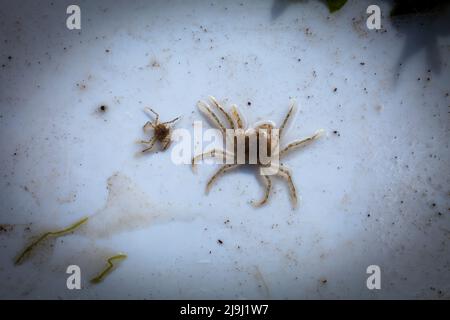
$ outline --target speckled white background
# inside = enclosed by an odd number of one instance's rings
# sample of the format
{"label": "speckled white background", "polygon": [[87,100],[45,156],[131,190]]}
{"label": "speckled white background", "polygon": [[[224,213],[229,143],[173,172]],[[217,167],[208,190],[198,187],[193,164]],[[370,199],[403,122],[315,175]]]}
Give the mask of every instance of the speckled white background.
{"label": "speckled white background", "polygon": [[[449,160],[450,116],[450,45],[448,12],[424,21],[407,19],[396,24],[388,17],[390,3],[382,1],[383,29],[377,32],[365,28],[367,1],[351,1],[340,11],[331,15],[321,1],[163,1],[81,1],[82,32],[65,29],[66,7],[74,2],[2,1],[0,12],[0,137],[1,145],[0,224],[0,298],[283,298],[450,298],[450,171]],[[171,151],[138,157],[137,139],[146,138],[141,128],[148,118],[142,111],[145,105],[156,109],[164,120],[183,115],[177,126],[191,129],[193,121],[202,119],[194,104],[211,93],[227,105],[238,103],[250,123],[267,118],[279,123],[287,109],[290,97],[298,99],[299,113],[285,141],[308,135],[323,127],[328,134],[319,141],[286,158],[302,200],[297,210],[291,210],[286,185],[277,178],[269,205],[255,210],[248,202],[262,195],[262,188],[250,170],[238,170],[223,177],[206,197],[204,185],[216,167],[202,165],[195,176],[188,166],[175,166],[171,161]],[[93,216],[86,226],[74,234],[44,244],[22,266],[14,267],[13,259],[34,234],[66,225],[85,215]],[[102,266],[106,257],[119,251],[126,252],[129,256],[101,285],[91,286],[88,281]],[[67,290],[65,268],[72,263],[81,266],[83,290]],[[371,291],[366,288],[366,267],[374,263],[382,267],[382,290]],[[100,104],[109,107],[105,113],[98,112]]]}

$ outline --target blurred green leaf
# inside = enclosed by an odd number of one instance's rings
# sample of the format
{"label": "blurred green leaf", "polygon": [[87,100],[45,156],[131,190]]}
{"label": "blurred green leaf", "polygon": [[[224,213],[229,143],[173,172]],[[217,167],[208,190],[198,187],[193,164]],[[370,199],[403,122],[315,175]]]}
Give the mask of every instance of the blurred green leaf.
{"label": "blurred green leaf", "polygon": [[339,10],[346,4],[347,0],[327,0],[326,2],[330,13],[333,13]]}

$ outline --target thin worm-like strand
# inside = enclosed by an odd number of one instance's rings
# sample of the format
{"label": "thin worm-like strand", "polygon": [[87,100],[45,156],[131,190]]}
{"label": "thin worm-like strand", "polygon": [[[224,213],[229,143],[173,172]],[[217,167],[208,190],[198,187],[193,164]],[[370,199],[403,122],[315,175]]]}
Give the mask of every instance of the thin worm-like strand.
{"label": "thin worm-like strand", "polygon": [[43,234],[23,250],[21,254],[19,255],[15,261],[16,266],[17,265],[21,264],[26,255],[30,253],[34,247],[44,240],[49,237],[58,237],[64,235],[73,231],[80,227],[83,224],[88,220],[88,217],[85,217],[66,228],[61,230],[47,232]]}
{"label": "thin worm-like strand", "polygon": [[111,272],[112,268],[114,267],[113,260],[122,260],[127,258],[127,255],[122,253],[120,253],[118,254],[113,256],[107,259],[107,263],[108,265],[95,277],[90,280],[91,283],[100,283],[104,279],[107,274]]}
{"label": "thin worm-like strand", "polygon": [[232,118],[231,117],[217,101],[214,96],[209,96],[210,99],[218,110],[225,116],[227,120],[230,125],[231,129],[235,129],[234,122]]}

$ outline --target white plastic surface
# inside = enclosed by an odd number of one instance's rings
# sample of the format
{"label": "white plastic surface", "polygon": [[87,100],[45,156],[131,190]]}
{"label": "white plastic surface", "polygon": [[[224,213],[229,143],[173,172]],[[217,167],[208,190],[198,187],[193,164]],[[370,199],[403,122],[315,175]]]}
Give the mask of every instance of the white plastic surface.
{"label": "white plastic surface", "polygon": [[[450,40],[444,22],[448,15],[435,20],[435,33],[428,33],[411,23],[395,27],[389,17],[390,3],[381,2],[383,30],[370,32],[365,25],[367,1],[352,1],[332,15],[321,1],[271,3],[267,1],[116,1],[81,1],[82,31],[67,31],[65,10],[69,2],[4,1],[0,12],[1,59],[5,65],[0,71],[0,118],[1,166],[0,202],[1,222],[7,230],[1,232],[0,298],[236,298],[240,299],[349,298],[449,298],[450,281],[450,257],[448,245],[450,231],[449,82]],[[291,168],[301,201],[297,209],[292,211],[286,183],[276,178],[269,204],[256,210],[249,202],[262,196],[263,189],[252,169],[236,170],[222,177],[206,196],[204,186],[218,166],[202,165],[194,175],[188,165],[173,165],[170,151],[137,156],[142,147],[135,142],[146,137],[141,128],[148,119],[142,108],[150,106],[160,113],[162,120],[183,116],[177,127],[191,130],[194,120],[203,120],[195,102],[212,94],[228,107],[236,102],[250,124],[265,119],[280,124],[291,98],[297,98],[299,112],[284,141],[308,136],[323,127],[327,135],[286,158],[284,163]],[[13,259],[34,234],[61,228],[86,215],[92,216],[85,229],[42,245],[21,266],[14,266]],[[107,256],[123,251],[129,256],[100,285],[89,285],[89,279],[103,267]],[[65,268],[72,263],[81,266],[83,290],[67,290]],[[382,274],[382,290],[366,289],[366,267],[379,264]],[[108,107],[104,113],[97,110],[102,104]],[[440,56],[432,57],[434,44]]]}

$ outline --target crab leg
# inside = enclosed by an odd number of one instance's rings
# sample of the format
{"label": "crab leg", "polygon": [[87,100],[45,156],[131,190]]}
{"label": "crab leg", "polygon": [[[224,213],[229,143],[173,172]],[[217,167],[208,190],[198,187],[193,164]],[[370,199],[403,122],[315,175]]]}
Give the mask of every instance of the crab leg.
{"label": "crab leg", "polygon": [[224,135],[226,131],[226,129],[217,116],[209,107],[207,104],[201,101],[199,101],[197,105],[200,111],[221,130]]}
{"label": "crab leg", "polygon": [[231,113],[234,118],[235,118],[237,125],[238,128],[243,129],[244,129],[245,124],[240,114],[239,113],[238,109],[236,105],[232,105],[231,109]]}
{"label": "crab leg", "polygon": [[207,151],[192,158],[191,162],[192,170],[195,171],[195,165],[197,164],[198,160],[206,158],[215,158],[219,156],[220,156],[223,158],[230,154],[221,149],[213,149],[208,151]]}
{"label": "crab leg", "polygon": [[143,150],[142,149],[142,153],[144,153],[152,149],[154,145],[157,140],[156,136],[155,136],[149,141],[141,141],[141,143],[149,145],[150,146]]}
{"label": "crab leg", "polygon": [[152,109],[152,108],[147,107],[144,109],[149,115],[149,113],[153,113],[156,117],[155,119],[155,123],[158,123],[159,119],[159,114]]}
{"label": "crab leg", "polygon": [[171,124],[179,120],[181,117],[177,117],[172,120],[165,122],[162,123],[164,124]]}
{"label": "crab leg", "polygon": [[143,130],[146,131],[151,128],[154,129],[154,126],[152,122],[151,121],[147,121],[143,127]]}
{"label": "crab leg", "polygon": [[214,105],[226,118],[229,124],[231,129],[235,129],[235,127],[234,122],[232,118],[224,109],[213,96],[209,96],[210,100],[212,101]]}
{"label": "crab leg", "polygon": [[165,139],[162,142],[162,149],[165,150],[169,147],[171,143],[171,139],[170,135],[167,135]]}
{"label": "crab leg", "polygon": [[265,192],[263,197],[260,201],[256,202],[256,203],[252,201],[252,205],[255,207],[259,207],[265,204],[267,201],[269,197],[271,189],[272,183],[270,177],[267,175],[260,175],[263,179],[265,187]]}
{"label": "crab leg", "polygon": [[211,177],[206,186],[206,193],[208,193],[212,185],[219,177],[221,175],[232,169],[236,168],[241,165],[237,164],[225,164]]}
{"label": "crab leg", "polygon": [[323,132],[323,130],[319,130],[313,135],[304,139],[302,139],[296,140],[290,143],[280,151],[279,156],[281,157],[288,153],[288,152],[293,151],[293,150],[305,145],[321,136],[321,135]]}
{"label": "crab leg", "polygon": [[280,137],[287,124],[289,120],[293,115],[295,112],[296,107],[295,106],[295,101],[293,101],[290,108],[289,108],[288,112],[285,117],[280,127],[279,132]]}
{"label": "crab leg", "polygon": [[293,208],[295,208],[297,204],[297,194],[295,186],[293,182],[291,174],[289,170],[285,167],[281,165],[280,164],[278,175],[286,179],[290,192],[290,196]]}

